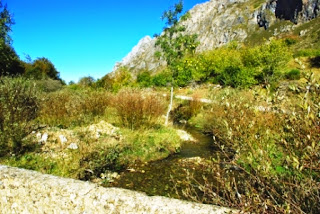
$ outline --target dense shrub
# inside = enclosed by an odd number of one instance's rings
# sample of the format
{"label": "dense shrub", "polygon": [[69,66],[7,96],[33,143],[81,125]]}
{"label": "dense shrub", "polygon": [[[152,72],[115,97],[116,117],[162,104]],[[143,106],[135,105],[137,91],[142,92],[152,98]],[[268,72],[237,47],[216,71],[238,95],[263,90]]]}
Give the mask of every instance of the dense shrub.
{"label": "dense shrub", "polygon": [[80,125],[84,123],[90,122],[96,116],[100,116],[104,114],[105,110],[110,103],[110,99],[111,95],[107,92],[101,91],[93,91],[79,90],[75,91],[66,89],[67,90],[63,90],[51,93],[45,95],[41,103],[40,108],[40,114],[38,120],[43,123],[50,125],[57,126],[68,127],[72,125]]}
{"label": "dense shrub", "polygon": [[236,88],[244,88],[249,87],[257,83],[256,78],[255,80],[254,72],[252,72],[252,69],[249,69],[241,67],[235,67],[229,66],[231,67],[226,67],[222,73],[217,77],[218,82],[222,85],[225,85],[230,86]]}
{"label": "dense shrub", "polygon": [[34,83],[30,81],[23,78],[0,78],[0,155],[7,151],[15,152],[19,152],[22,148],[23,144],[22,141],[25,136],[30,133],[31,127],[31,122],[37,115],[38,106],[38,102],[37,91]]}
{"label": "dense shrub", "polygon": [[113,77],[109,83],[110,85],[111,83],[111,90],[115,92],[117,92],[123,87],[129,86],[132,82],[132,76],[128,68],[126,67],[121,67],[116,71],[115,72]]}
{"label": "dense shrub", "polygon": [[[205,184],[195,183],[191,178],[189,188],[183,193],[189,198],[203,202],[238,208],[244,211],[258,213],[319,213],[320,189],[319,183],[320,175],[319,169],[320,147],[318,143],[320,139],[319,98],[319,85],[313,80],[308,81],[308,91],[296,99],[290,98],[286,99],[286,114],[278,111],[261,106],[256,109],[257,101],[253,95],[238,94],[225,96],[221,104],[212,104],[211,110],[205,113],[206,119],[203,126],[206,130],[210,130],[214,139],[214,144],[220,151],[219,155],[213,160],[209,169],[212,173],[211,178],[205,178]],[[278,102],[275,94],[272,102]],[[209,180],[215,181],[210,184]]]}
{"label": "dense shrub", "polygon": [[53,63],[48,59],[44,57],[42,57],[30,62],[31,63],[24,63],[25,70],[25,74],[24,75],[29,78],[38,79],[36,80],[46,79],[51,78],[49,79],[60,80],[59,73],[56,69]]}
{"label": "dense shrub", "polygon": [[261,84],[271,84],[279,80],[281,70],[288,62],[291,56],[290,52],[287,47],[286,43],[280,40],[274,40],[269,43],[254,47],[242,47],[236,43],[232,43],[226,46],[207,52],[195,55],[188,55],[172,64],[170,68],[172,71],[174,81],[176,85],[183,87],[188,85],[194,81],[199,82],[207,82],[220,83],[221,85],[244,88],[260,83]]}
{"label": "dense shrub", "polygon": [[42,79],[44,80],[39,80],[35,81],[40,91],[47,92],[54,92],[62,89],[63,87],[63,82],[59,80],[47,79]]}
{"label": "dense shrub", "polygon": [[278,81],[279,74],[281,70],[281,68],[285,66],[288,62],[291,56],[290,52],[284,42],[280,40],[272,40],[269,44],[265,44],[257,47],[244,49],[241,56],[242,60],[244,66],[251,69],[255,71],[255,76],[258,82],[264,84],[269,84],[275,81]]}
{"label": "dense shrub", "polygon": [[116,96],[114,100],[114,106],[117,110],[118,114],[120,117],[122,125],[131,129],[135,129],[140,127],[144,125],[149,125],[156,121],[160,116],[164,114],[165,108],[165,104],[164,100],[160,97],[154,94],[133,90],[126,89],[119,92]]}
{"label": "dense shrub", "polygon": [[301,73],[299,69],[293,69],[291,70],[285,74],[285,77],[290,80],[299,80],[301,77]]}
{"label": "dense shrub", "polygon": [[183,121],[184,120],[188,120],[192,117],[198,114],[203,105],[200,100],[198,95],[194,95],[192,98],[192,100],[185,101],[177,107],[172,112],[173,119],[174,121],[179,123]]}
{"label": "dense shrub", "polygon": [[152,80],[150,72],[146,71],[144,71],[140,73],[137,76],[137,80],[138,84],[144,87],[150,87],[152,84]]}
{"label": "dense shrub", "polygon": [[93,77],[89,76],[85,77],[80,78],[79,82],[78,80],[78,85],[84,87],[89,87],[93,86],[94,82],[95,84],[95,79]]}
{"label": "dense shrub", "polygon": [[155,86],[162,87],[169,86],[167,85],[172,83],[172,74],[168,71],[164,71],[160,73],[155,75],[154,77],[153,75],[152,82]]}
{"label": "dense shrub", "polygon": [[294,57],[313,57],[320,56],[320,50],[318,49],[305,49],[297,51],[294,55]]}
{"label": "dense shrub", "polygon": [[25,71],[23,65],[14,49],[9,45],[2,42],[0,38],[0,76],[15,76],[23,74]]}

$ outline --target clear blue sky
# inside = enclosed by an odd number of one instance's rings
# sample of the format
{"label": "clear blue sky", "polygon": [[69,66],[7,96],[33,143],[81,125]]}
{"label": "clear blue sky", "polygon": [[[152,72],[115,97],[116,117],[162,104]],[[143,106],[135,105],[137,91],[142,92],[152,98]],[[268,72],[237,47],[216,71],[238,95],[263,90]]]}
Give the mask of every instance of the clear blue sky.
{"label": "clear blue sky", "polygon": [[[33,60],[39,57],[45,57],[52,61],[55,66],[60,73],[60,77],[67,82],[72,80],[77,82],[81,77],[90,75],[96,79],[101,77],[110,72],[115,64],[128,54],[141,38],[147,35],[151,36],[155,33],[160,33],[164,25],[160,18],[164,10],[168,9],[179,0],[160,0],[156,1],[144,0],[120,0],[116,1],[96,0],[3,0],[3,3],[7,3],[8,8],[13,15],[16,23],[11,34],[13,41],[13,46],[21,59],[25,59],[25,54],[29,54]],[[209,0],[184,0],[185,10],[191,9],[194,5],[208,1]]]}

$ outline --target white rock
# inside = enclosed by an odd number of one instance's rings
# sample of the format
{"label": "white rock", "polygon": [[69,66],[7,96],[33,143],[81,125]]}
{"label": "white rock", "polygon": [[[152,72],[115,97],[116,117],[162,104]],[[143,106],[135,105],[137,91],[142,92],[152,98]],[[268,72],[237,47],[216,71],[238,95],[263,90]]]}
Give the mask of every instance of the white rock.
{"label": "white rock", "polygon": [[63,144],[67,142],[67,138],[63,135],[59,135],[60,142]]}
{"label": "white rock", "polygon": [[78,149],[78,145],[75,143],[71,143],[68,147],[68,149],[77,150]]}
{"label": "white rock", "polygon": [[191,141],[196,142],[196,141],[190,134],[183,130],[177,130],[177,134],[178,134],[181,140],[186,141]]}
{"label": "white rock", "polygon": [[39,131],[36,135],[37,139],[40,140],[41,140],[41,133]]}
{"label": "white rock", "polygon": [[44,133],[41,138],[40,142],[46,143],[48,139],[48,133]]}

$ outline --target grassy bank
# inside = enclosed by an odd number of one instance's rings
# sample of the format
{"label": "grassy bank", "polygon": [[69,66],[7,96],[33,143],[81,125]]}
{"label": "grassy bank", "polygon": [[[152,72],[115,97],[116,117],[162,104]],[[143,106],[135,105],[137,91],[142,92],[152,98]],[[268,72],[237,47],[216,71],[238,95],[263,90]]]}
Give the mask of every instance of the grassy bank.
{"label": "grassy bank", "polygon": [[[125,89],[116,94],[103,91],[88,89],[74,89],[69,87],[55,92],[45,93],[39,92],[34,101],[37,107],[35,116],[24,122],[28,125],[18,127],[24,133],[19,140],[19,148],[12,143],[6,143],[8,139],[14,142],[14,133],[7,132],[2,135],[1,144],[2,153],[1,164],[15,166],[39,171],[50,174],[87,180],[102,179],[105,172],[122,170],[137,162],[148,162],[162,159],[178,151],[181,141],[175,129],[163,126],[162,116],[165,111],[166,100],[154,93],[129,89]],[[15,86],[10,88],[10,82],[17,81],[6,77],[7,89],[10,93],[15,94],[17,99],[21,101],[22,112],[28,113],[29,108],[25,107],[28,94],[17,94]],[[16,122],[20,122],[18,119],[11,124],[7,124],[8,128],[15,127]],[[3,97],[3,102],[9,102],[9,98]],[[16,116],[14,111],[12,116]]]}

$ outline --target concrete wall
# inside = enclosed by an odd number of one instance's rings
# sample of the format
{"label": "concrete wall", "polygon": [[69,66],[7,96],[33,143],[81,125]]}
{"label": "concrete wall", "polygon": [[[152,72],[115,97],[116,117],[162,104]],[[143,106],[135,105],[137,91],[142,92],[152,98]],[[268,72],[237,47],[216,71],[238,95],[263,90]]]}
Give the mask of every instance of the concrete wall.
{"label": "concrete wall", "polygon": [[141,193],[123,189],[115,188],[104,188],[92,183],[76,180],[47,175],[32,171],[4,166],[0,165],[0,214],[15,213],[57,213],[61,214],[66,213],[88,214],[105,213],[164,213],[172,214],[177,213],[225,213],[230,211],[230,209],[214,206],[200,204],[162,197],[156,196],[151,197]]}

